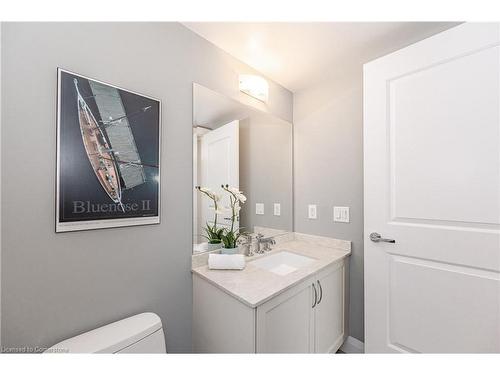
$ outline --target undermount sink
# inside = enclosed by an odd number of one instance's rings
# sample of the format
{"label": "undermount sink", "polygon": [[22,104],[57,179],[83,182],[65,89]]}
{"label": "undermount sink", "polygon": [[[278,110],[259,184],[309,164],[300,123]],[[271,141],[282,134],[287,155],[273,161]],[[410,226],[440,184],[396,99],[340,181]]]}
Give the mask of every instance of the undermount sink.
{"label": "undermount sink", "polygon": [[286,251],[282,251],[256,260],[249,263],[257,267],[274,273],[281,276],[286,275],[312,263],[315,259],[305,256],[300,255]]}

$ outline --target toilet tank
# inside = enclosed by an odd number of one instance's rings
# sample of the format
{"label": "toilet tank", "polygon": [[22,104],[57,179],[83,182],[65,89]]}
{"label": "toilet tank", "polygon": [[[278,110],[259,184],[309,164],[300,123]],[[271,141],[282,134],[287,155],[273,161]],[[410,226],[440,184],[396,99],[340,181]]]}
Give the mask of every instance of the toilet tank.
{"label": "toilet tank", "polygon": [[47,350],[46,353],[166,353],[164,334],[161,321],[158,315],[149,312],[139,314],[98,328],[68,339],[60,342]]}

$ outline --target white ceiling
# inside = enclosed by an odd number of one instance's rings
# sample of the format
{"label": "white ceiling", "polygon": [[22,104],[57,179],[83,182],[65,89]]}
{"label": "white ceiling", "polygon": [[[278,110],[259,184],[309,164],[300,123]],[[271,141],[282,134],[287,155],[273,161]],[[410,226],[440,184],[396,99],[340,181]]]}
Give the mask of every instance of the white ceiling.
{"label": "white ceiling", "polygon": [[459,23],[443,22],[354,22],[342,23],[338,22],[324,23],[239,23],[217,22],[191,22],[184,25],[227,52],[294,92],[301,90],[318,81],[326,74],[334,74],[362,64],[454,26]]}

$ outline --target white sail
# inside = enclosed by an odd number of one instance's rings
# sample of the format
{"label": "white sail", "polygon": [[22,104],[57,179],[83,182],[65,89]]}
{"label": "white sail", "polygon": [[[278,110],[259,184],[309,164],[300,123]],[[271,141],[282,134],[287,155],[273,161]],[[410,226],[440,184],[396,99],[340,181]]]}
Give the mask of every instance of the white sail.
{"label": "white sail", "polygon": [[101,125],[107,135],[124,183],[124,188],[129,189],[139,185],[145,182],[145,175],[135,141],[121,98],[117,89],[93,81],[89,81],[101,118],[103,122]]}

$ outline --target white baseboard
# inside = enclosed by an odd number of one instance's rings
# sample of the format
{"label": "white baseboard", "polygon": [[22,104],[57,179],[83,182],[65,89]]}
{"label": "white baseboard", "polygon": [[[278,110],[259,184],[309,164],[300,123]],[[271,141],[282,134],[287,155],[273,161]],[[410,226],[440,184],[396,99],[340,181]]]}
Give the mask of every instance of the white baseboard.
{"label": "white baseboard", "polygon": [[357,339],[349,335],[343,344],[340,348],[341,351],[348,354],[360,354],[364,353],[364,343]]}

